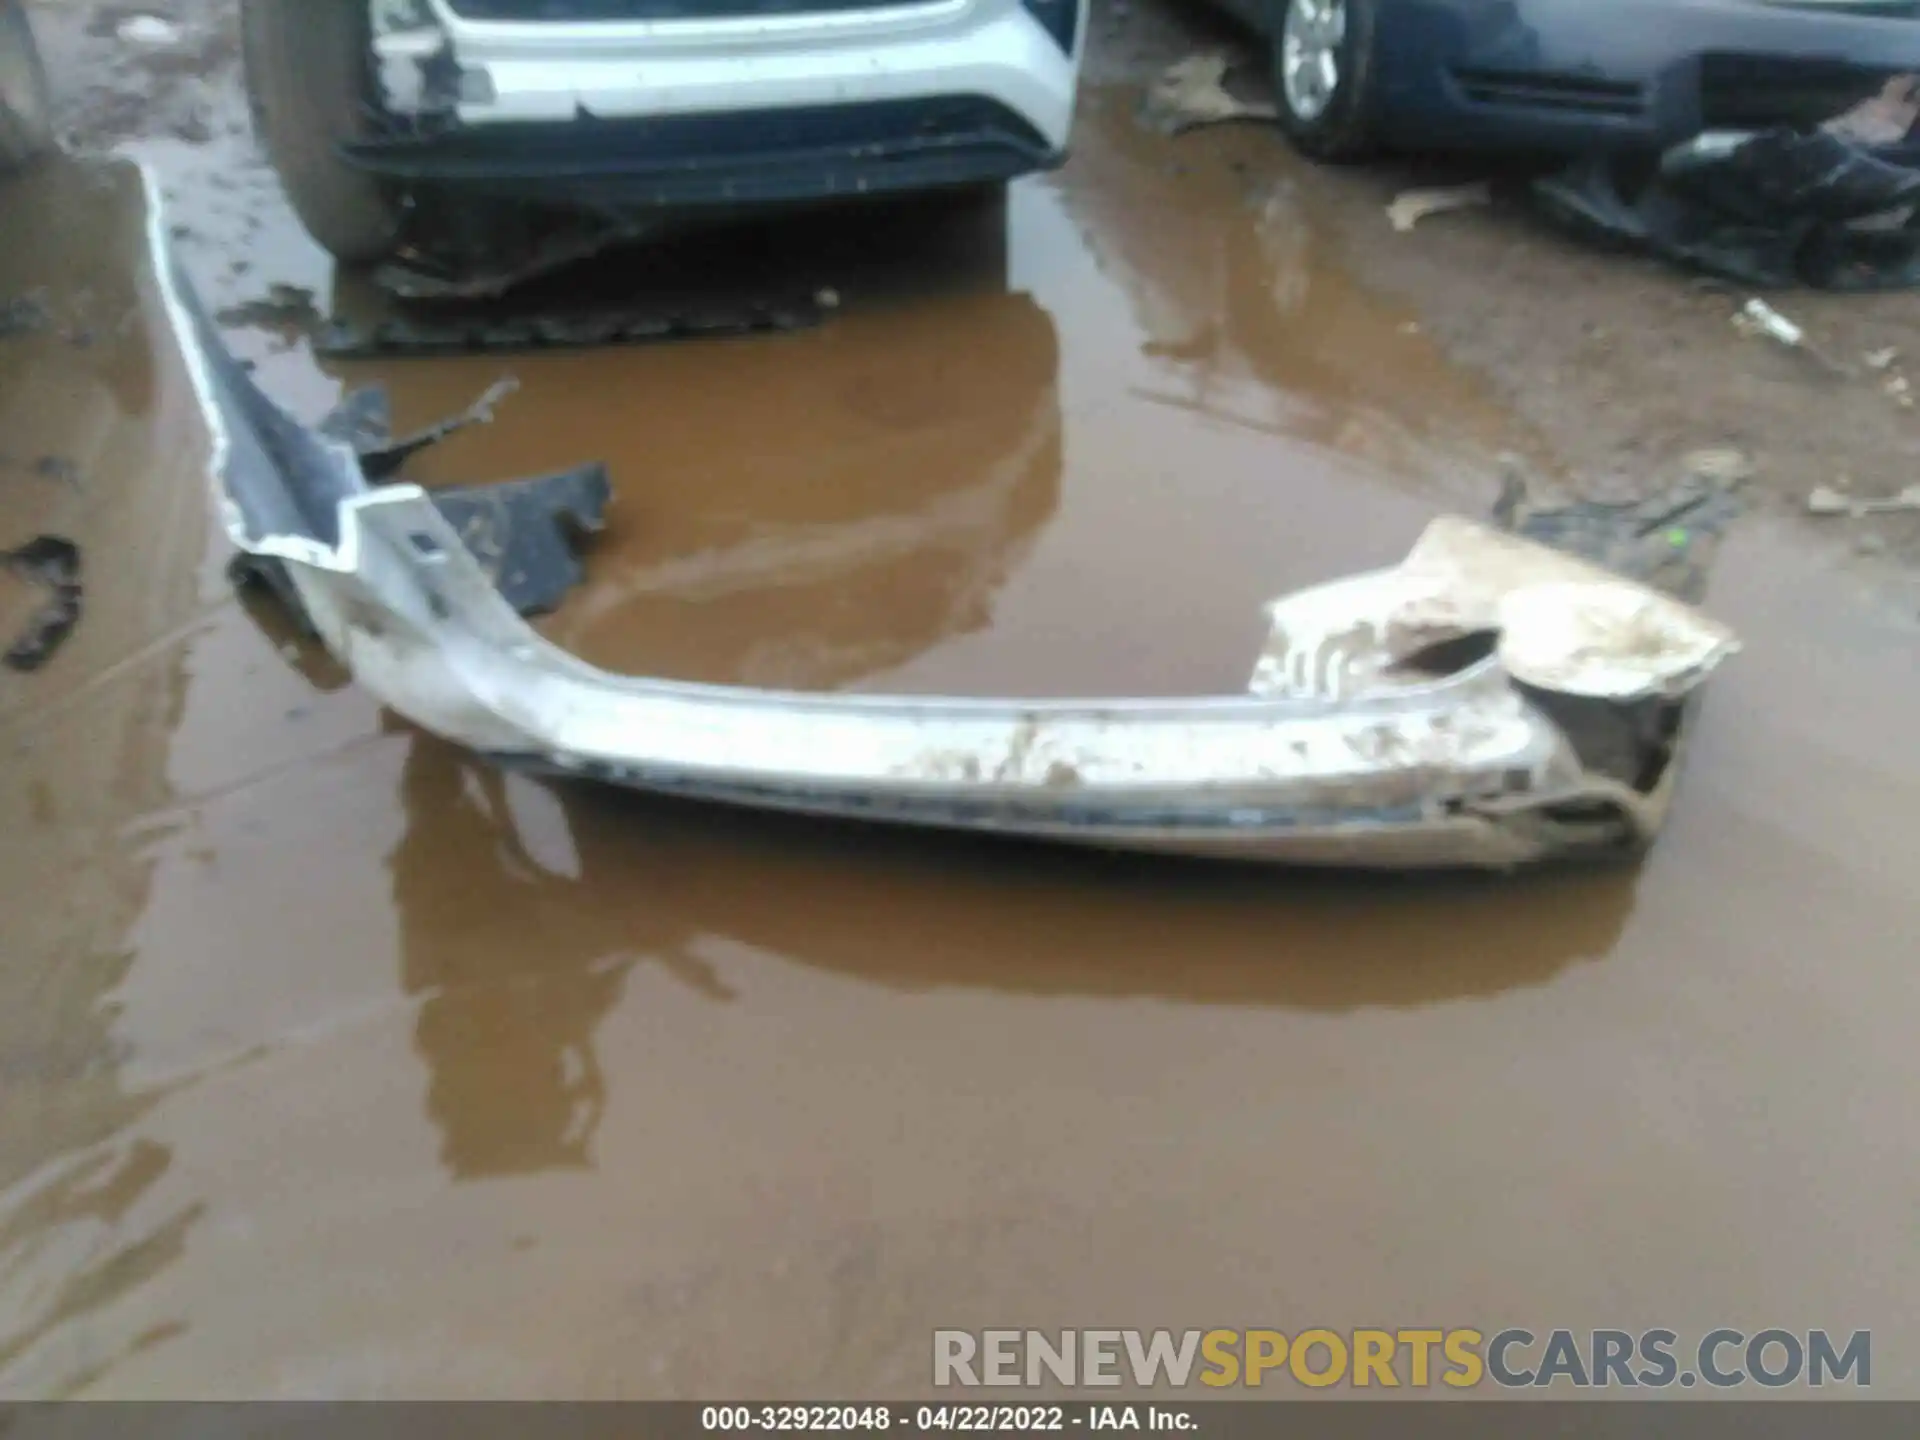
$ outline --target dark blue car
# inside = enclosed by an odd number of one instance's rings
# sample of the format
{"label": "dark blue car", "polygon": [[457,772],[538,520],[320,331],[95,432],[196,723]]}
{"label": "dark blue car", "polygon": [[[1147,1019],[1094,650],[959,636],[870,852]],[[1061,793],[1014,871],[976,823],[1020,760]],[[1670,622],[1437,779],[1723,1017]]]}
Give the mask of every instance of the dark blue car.
{"label": "dark blue car", "polygon": [[1896,74],[1920,72],[1920,0],[1226,0],[1227,5],[1270,37],[1281,121],[1301,150],[1325,160],[1354,158],[1379,145],[1556,152],[1654,149],[1710,129],[1817,123],[1870,96]]}

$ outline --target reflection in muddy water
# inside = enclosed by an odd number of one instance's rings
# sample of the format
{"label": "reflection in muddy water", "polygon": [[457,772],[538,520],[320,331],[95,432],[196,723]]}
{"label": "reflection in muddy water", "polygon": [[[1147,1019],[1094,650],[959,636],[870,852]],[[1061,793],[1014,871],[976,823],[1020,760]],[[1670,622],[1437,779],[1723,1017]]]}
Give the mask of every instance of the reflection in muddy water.
{"label": "reflection in muddy water", "polygon": [[634,518],[654,542],[584,594],[554,630],[555,638],[603,663],[782,688],[831,688],[887,672],[942,642],[987,628],[998,588],[1024,558],[1059,503],[1062,433],[1056,386],[1057,349],[1051,318],[1026,295],[1001,295],[922,303],[911,316],[888,317],[888,336],[928,353],[926,363],[895,366],[877,344],[848,366],[816,367],[780,346],[753,355],[712,353],[713,383],[705,388],[715,441],[731,428],[724,412],[751,395],[751,450],[709,446],[702,490],[718,504]]}
{"label": "reflection in muddy water", "polygon": [[[887,672],[943,641],[987,629],[996,591],[1023,559],[1058,507],[1062,461],[1055,322],[1031,295],[1007,290],[1005,206],[979,201],[905,205],[799,224],[777,258],[760,228],[705,237],[697,273],[675,249],[605,261],[576,278],[554,303],[694,303],[723,276],[748,293],[786,266],[844,289],[855,310],[818,335],[462,362],[344,367],[349,376],[386,382],[402,415],[434,415],[488,368],[515,371],[524,387],[491,430],[417,467],[422,477],[549,468],[558,443],[579,460],[608,459],[619,491],[609,534],[596,547],[590,585],[549,628],[555,638],[601,665],[693,678],[801,688],[834,688]],[[347,296],[356,312],[379,313],[363,289]]]}
{"label": "reflection in muddy water", "polygon": [[[404,934],[431,937],[409,947],[409,988],[429,992],[451,972],[411,953],[493,952],[511,973],[529,948],[497,939],[503,924],[538,930],[542,974],[619,976],[637,954],[656,960],[694,992],[719,1002],[736,996],[697,952],[716,936],[817,968],[908,991],[963,987],[1017,995],[1158,998],[1187,1004],[1273,1006],[1332,1011],[1425,1004],[1544,982],[1565,966],[1610,952],[1633,906],[1631,875],[1549,877],[1507,904],[1511,919],[1466,955],[1433,942],[1436,931],[1482,913],[1495,883],[1454,877],[1390,881],[1322,876],[1300,888],[1283,879],[1288,922],[1283,944],[1269,949],[1263,927],[1275,920],[1273,874],[1118,857],[1098,863],[1046,849],[845,828],[572,787],[549,788],[468,766],[439,745],[420,743],[407,760],[412,823],[392,862]],[[529,1007],[526,1033],[546,1035],[552,1074],[593,1074],[592,1062],[567,1058],[595,1005]],[[1063,887],[1104,901],[1076,918],[1077,944],[1055,948],[1047,918]],[[1184,934],[1192,948],[1182,964],[1167,965],[1158,932]],[[1376,943],[1364,954],[1350,953],[1348,926],[1366,917]],[[451,920],[433,884],[465,896]],[[616,997],[619,988],[580,984],[571,994]],[[409,851],[431,858],[433,869],[402,869]],[[529,885],[533,904],[491,898]],[[579,1112],[555,1102],[545,1112],[558,1121]],[[488,876],[487,899],[472,893],[478,875]],[[546,895],[561,912],[532,914]]]}
{"label": "reflection in muddy water", "polygon": [[1323,448],[1464,497],[1484,475],[1485,448],[1525,444],[1510,420],[1465,374],[1448,364],[1401,308],[1366,289],[1345,269],[1302,194],[1275,163],[1268,135],[1226,131],[1169,145],[1134,119],[1133,95],[1122,89],[1093,95],[1076,162],[1061,174],[1061,191],[1067,209],[1084,230],[1087,251],[1118,278],[1140,331],[1139,348],[1154,363],[1150,377],[1132,387],[1134,398],[1223,425],[1247,428],[1295,445]]}
{"label": "reflection in muddy water", "polygon": [[[42,334],[0,342],[0,449],[74,455],[78,488],[0,472],[6,542],[56,528],[97,556],[85,619],[43,672],[0,676],[0,1387],[13,1396],[923,1396],[935,1327],[1464,1325],[1873,1328],[1876,1394],[1917,1395],[1910,1221],[1920,1162],[1901,1100],[1915,1092],[1910,738],[1920,727],[1909,636],[1860,613],[1801,552],[1754,531],[1732,545],[1713,600],[1751,644],[1711,692],[1673,826],[1644,870],[1498,881],[1373,883],[1088,857],[734,814],[504,775],[394,721],[269,615],[255,619],[226,592],[180,368],[106,244],[132,243],[136,206],[124,185],[67,247],[8,207],[0,296],[45,284],[56,315],[88,315],[90,347]],[[393,385],[403,426],[463,404],[507,367],[525,387],[492,427],[452,439],[422,473],[467,481],[605,457],[620,493],[590,584],[550,623],[569,645],[631,668],[961,689],[1238,688],[1273,592],[1397,555],[1500,427],[1461,381],[1332,269],[1277,288],[1230,162],[1262,136],[1192,136],[1173,176],[1125,129],[1097,118],[1065,176],[1015,188],[1003,263],[864,291],[854,259],[817,271],[849,297],[843,319],[808,335],[595,356],[355,367]],[[310,400],[337,388],[288,352],[270,369]],[[1370,362],[1315,338],[1343,326]]]}
{"label": "reflection in muddy water", "polygon": [[151,894],[155,859],[133,821],[165,796],[169,738],[182,717],[185,675],[176,641],[203,613],[205,432],[178,369],[161,372],[147,334],[158,301],[145,276],[138,176],[51,165],[0,190],[0,297],[43,291],[52,324],[0,343],[0,453],[57,458],[70,477],[50,482],[45,465],[0,467],[0,549],[56,529],[110,561],[78,629],[41,669],[0,686],[0,857],[0,1239],[0,1376],[15,1375],[52,1341],[64,1359],[27,1390],[66,1394],[112,1366],[116,1347],[132,1355],[171,1335],[183,1322],[170,1318],[113,1344],[77,1343],[95,1317],[177,1261],[205,1206],[155,1193],[173,1162],[172,1147],[126,1131],[162,1099],[166,1087],[127,1082],[112,996],[136,958],[128,939]]}
{"label": "reflection in muddy water", "polygon": [[[594,1049],[594,1032],[619,998],[643,936],[588,897],[596,885],[620,886],[624,877],[606,868],[621,857],[577,850],[565,810],[548,790],[425,739],[409,741],[400,784],[408,825],[389,860],[399,927],[402,990],[419,998],[416,1044],[429,1072],[427,1112],[442,1135],[442,1157],[452,1175],[463,1179],[591,1165],[591,1144],[606,1103],[605,1082]],[[729,994],[702,963],[669,944],[661,955],[674,973],[717,999]]]}

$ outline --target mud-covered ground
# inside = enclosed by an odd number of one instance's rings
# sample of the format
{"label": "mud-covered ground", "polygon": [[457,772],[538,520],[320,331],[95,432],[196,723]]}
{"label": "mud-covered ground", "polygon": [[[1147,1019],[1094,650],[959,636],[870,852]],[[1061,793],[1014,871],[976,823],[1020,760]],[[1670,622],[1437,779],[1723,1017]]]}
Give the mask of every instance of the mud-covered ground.
{"label": "mud-covered ground", "polygon": [[[36,673],[0,672],[0,1390],[10,1396],[923,1396],[935,1327],[1602,1328],[1872,1330],[1874,1393],[1920,1397],[1912,1197],[1920,1192],[1912,736],[1920,730],[1910,529],[1802,516],[1804,491],[1848,474],[1862,493],[1904,484],[1915,418],[1873,384],[1835,382],[1731,330],[1732,298],[1654,266],[1577,250],[1515,208],[1438,217],[1400,236],[1380,212],[1410,168],[1315,172],[1251,126],[1166,140],[1135,119],[1143,84],[1168,58],[1231,33],[1145,0],[1102,13],[1072,163],[984,210],[900,209],[824,218],[599,264],[569,284],[587,302],[698,276],[840,294],[829,323],[798,334],[559,354],[341,364],[314,359],[287,284],[340,315],[373,303],[298,233],[248,139],[227,7],[173,0],[178,49],[134,51],[104,5],[36,6],[75,142],[128,145],[163,177],[168,235],[264,386],[311,418],[356,384],[386,384],[403,427],[458,409],[505,372],[521,382],[494,422],[427,454],[411,473],[429,485],[607,462],[617,494],[584,584],[543,628],[589,660],[638,672],[760,684],[983,693],[1231,691],[1245,685],[1269,596],[1400,556],[1439,509],[1482,510],[1515,464],[1593,495],[1664,486],[1700,446],[1741,448],[1758,471],[1707,598],[1747,646],[1711,683],[1669,831],[1644,865],[1604,871],[1401,883],[1155,864],[723,813],[503,773],[398,721],[270,608],[234,595],[206,481],[208,431],[141,272],[139,186],[55,168],[7,187],[0,297],[45,287],[48,324],[0,343],[0,547],[55,533],[81,547],[85,604],[70,640]],[[1911,345],[1916,300],[1780,298],[1838,356]]]}

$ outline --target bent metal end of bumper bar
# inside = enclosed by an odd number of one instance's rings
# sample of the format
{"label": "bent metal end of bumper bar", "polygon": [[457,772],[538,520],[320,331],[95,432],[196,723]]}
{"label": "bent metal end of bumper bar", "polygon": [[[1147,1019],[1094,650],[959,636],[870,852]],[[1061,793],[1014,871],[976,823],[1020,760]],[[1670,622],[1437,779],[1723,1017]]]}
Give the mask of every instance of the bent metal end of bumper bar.
{"label": "bent metal end of bumper bar", "polygon": [[[1179,700],[1040,701],[782,693],[624,677],[599,670],[542,639],[502,597],[429,495],[415,484],[369,484],[352,449],[300,424],[264,394],[228,353],[167,251],[151,198],[150,233],[159,281],[210,426],[217,496],[232,542],[256,559],[278,563],[325,644],[368,690],[422,728],[505,763],[697,798],[775,809],[1198,856],[1388,868],[1504,868],[1557,857],[1635,848],[1652,839],[1668,806],[1686,697],[1737,642],[1690,607],[1546,548],[1460,520],[1437,521],[1402,567],[1297,594],[1272,606],[1274,637],[1247,695]],[[1612,773],[1584,760],[1563,720],[1584,710],[1630,724],[1640,749]],[[1447,674],[1407,664],[1464,637],[1469,655]]]}

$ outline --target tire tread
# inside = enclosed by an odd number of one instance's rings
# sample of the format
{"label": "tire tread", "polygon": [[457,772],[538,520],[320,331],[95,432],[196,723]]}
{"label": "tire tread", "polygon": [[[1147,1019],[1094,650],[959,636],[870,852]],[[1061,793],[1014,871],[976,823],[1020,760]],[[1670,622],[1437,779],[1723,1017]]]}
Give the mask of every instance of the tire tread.
{"label": "tire tread", "polygon": [[400,240],[400,208],[378,182],[348,165],[337,152],[338,143],[365,134],[370,49],[364,0],[241,0],[243,49],[249,102],[262,142],[299,217],[312,236],[337,259],[352,265],[386,258]]}

